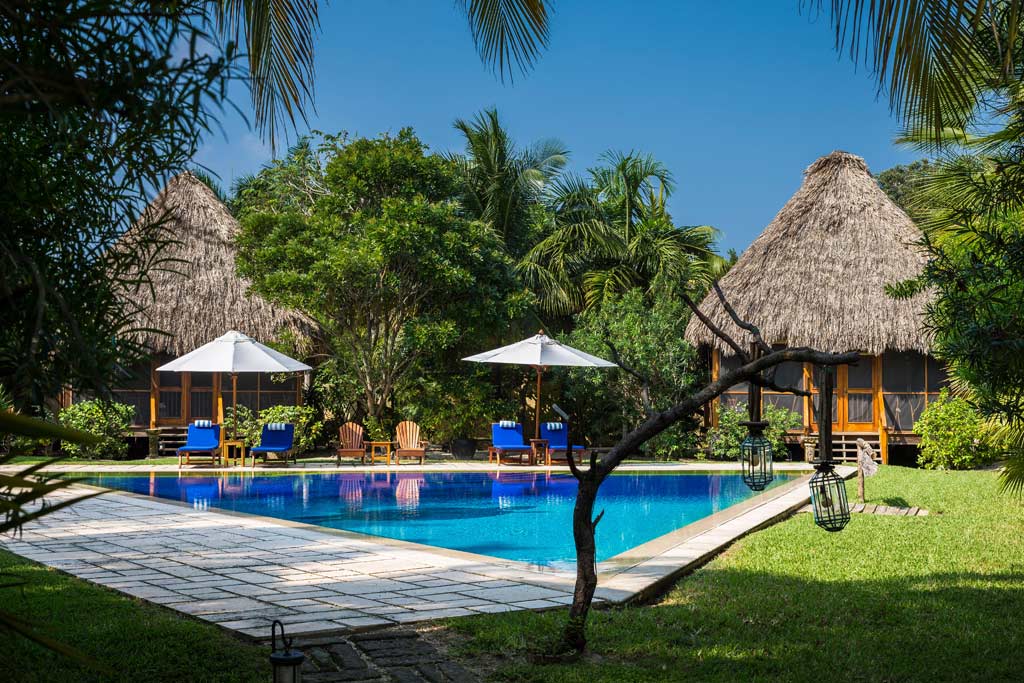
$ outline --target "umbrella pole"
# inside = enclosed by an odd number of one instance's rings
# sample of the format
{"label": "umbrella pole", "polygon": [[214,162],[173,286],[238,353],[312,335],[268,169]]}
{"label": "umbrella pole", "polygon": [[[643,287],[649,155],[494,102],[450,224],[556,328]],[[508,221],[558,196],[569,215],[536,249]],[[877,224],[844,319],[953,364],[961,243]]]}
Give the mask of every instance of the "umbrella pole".
{"label": "umbrella pole", "polygon": [[233,419],[233,431],[232,440],[237,440],[237,420],[238,422],[237,413],[237,373],[231,373],[232,385],[232,397]]}
{"label": "umbrella pole", "polygon": [[536,366],[537,379],[536,380],[536,392],[535,415],[535,439],[539,439],[539,431],[541,408],[541,392],[542,370],[542,366]]}

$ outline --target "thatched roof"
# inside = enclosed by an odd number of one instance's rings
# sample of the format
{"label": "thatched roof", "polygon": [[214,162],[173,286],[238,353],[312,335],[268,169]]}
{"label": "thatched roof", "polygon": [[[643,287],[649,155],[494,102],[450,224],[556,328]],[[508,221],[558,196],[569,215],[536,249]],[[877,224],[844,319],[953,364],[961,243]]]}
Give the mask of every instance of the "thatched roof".
{"label": "thatched roof", "polygon": [[[885,286],[919,274],[927,258],[915,245],[922,235],[908,216],[887,197],[870,174],[864,159],[839,150],[817,160],[807,170],[801,187],[719,283],[727,299],[742,318],[758,326],[766,342],[811,347],[832,352],[858,350],[877,355],[885,350],[928,350],[929,338],[921,326],[926,293],[909,300],[895,300],[886,295]],[[701,311],[742,344],[750,339],[730,320],[714,291],[700,305]],[[686,336],[691,342],[727,348],[694,316],[687,327]]]}
{"label": "thatched roof", "polygon": [[150,269],[148,274],[152,287],[132,292],[126,297],[139,308],[134,323],[137,328],[152,328],[166,333],[142,332],[143,341],[155,353],[184,354],[234,329],[263,342],[274,340],[284,332],[290,333],[300,340],[307,339],[314,328],[310,320],[300,313],[279,307],[248,291],[250,282],[236,275],[234,237],[240,225],[210,188],[190,172],[184,172],[171,179],[147,210],[147,216],[163,216],[165,229],[174,241],[159,253],[164,264]]}

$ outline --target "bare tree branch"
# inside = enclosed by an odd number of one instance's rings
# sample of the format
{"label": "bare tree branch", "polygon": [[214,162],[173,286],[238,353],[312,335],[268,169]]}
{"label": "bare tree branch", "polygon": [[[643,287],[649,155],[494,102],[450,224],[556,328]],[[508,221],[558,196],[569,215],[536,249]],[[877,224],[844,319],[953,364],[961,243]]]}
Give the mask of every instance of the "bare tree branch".
{"label": "bare tree branch", "polygon": [[737,356],[745,360],[749,360],[749,355],[733,338],[708,318],[699,308],[688,295],[682,293],[681,298],[701,322],[705,324],[713,334],[719,338],[732,348]]}
{"label": "bare tree branch", "polygon": [[741,319],[735,310],[727,300],[717,281],[713,283],[712,287],[719,299],[725,310],[736,325],[749,332],[760,349],[765,353],[771,353],[772,349],[763,339],[758,328],[753,324]]}
{"label": "bare tree branch", "polygon": [[639,381],[641,385],[641,398],[644,414],[648,416],[652,415],[652,409],[650,397],[650,381],[648,377],[642,373],[626,364],[622,359],[618,350],[609,339],[605,338],[603,341],[608,348],[612,356],[612,360],[624,371]]}

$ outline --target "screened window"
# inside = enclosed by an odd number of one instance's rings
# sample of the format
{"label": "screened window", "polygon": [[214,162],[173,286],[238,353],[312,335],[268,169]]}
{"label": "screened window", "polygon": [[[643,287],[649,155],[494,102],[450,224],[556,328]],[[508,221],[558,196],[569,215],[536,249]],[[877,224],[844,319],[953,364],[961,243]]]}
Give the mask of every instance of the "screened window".
{"label": "screened window", "polygon": [[923,392],[925,388],[925,356],[916,352],[896,352],[884,354],[882,361],[882,377],[883,391],[896,393],[915,392]]}
{"label": "screened window", "polygon": [[873,423],[873,395],[869,393],[851,393],[847,393],[847,421],[857,423]]}
{"label": "screened window", "polygon": [[913,426],[922,413],[925,406],[925,396],[921,394],[884,394],[884,402],[887,425],[899,431],[913,431]]}
{"label": "screened window", "polygon": [[112,392],[115,401],[132,406],[133,410],[132,426],[148,426],[150,421],[150,402],[151,380],[150,366],[145,364],[122,371]]}
{"label": "screened window", "polygon": [[909,432],[913,431],[914,425],[927,405],[938,397],[937,391],[946,384],[947,376],[945,369],[937,359],[914,352],[887,352],[882,358],[883,394],[884,409],[887,426],[898,431]]}
{"label": "screened window", "polygon": [[850,389],[873,389],[873,358],[869,356],[861,356],[859,362],[847,366],[847,387]]}
{"label": "screened window", "polygon": [[[239,405],[244,405],[255,413],[267,408],[278,405],[296,405],[298,401],[297,393],[300,386],[296,377],[287,375],[256,373],[238,373],[237,378],[237,401]],[[230,374],[223,372],[221,384],[225,407],[230,406],[232,387]]]}
{"label": "screened window", "polygon": [[927,361],[927,388],[928,392],[937,392],[947,384],[948,378],[945,368],[936,358],[928,356]]}

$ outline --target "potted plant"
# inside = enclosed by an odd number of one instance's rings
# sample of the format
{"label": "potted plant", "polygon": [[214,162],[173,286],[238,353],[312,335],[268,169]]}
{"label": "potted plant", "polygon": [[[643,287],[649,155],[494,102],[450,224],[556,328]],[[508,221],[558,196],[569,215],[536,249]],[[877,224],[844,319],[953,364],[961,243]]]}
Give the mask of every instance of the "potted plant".
{"label": "potted plant", "polygon": [[461,459],[471,459],[475,454],[478,445],[474,435],[482,419],[480,408],[476,406],[465,406],[464,409],[451,415],[449,428],[452,435],[450,442],[450,451],[454,457]]}

